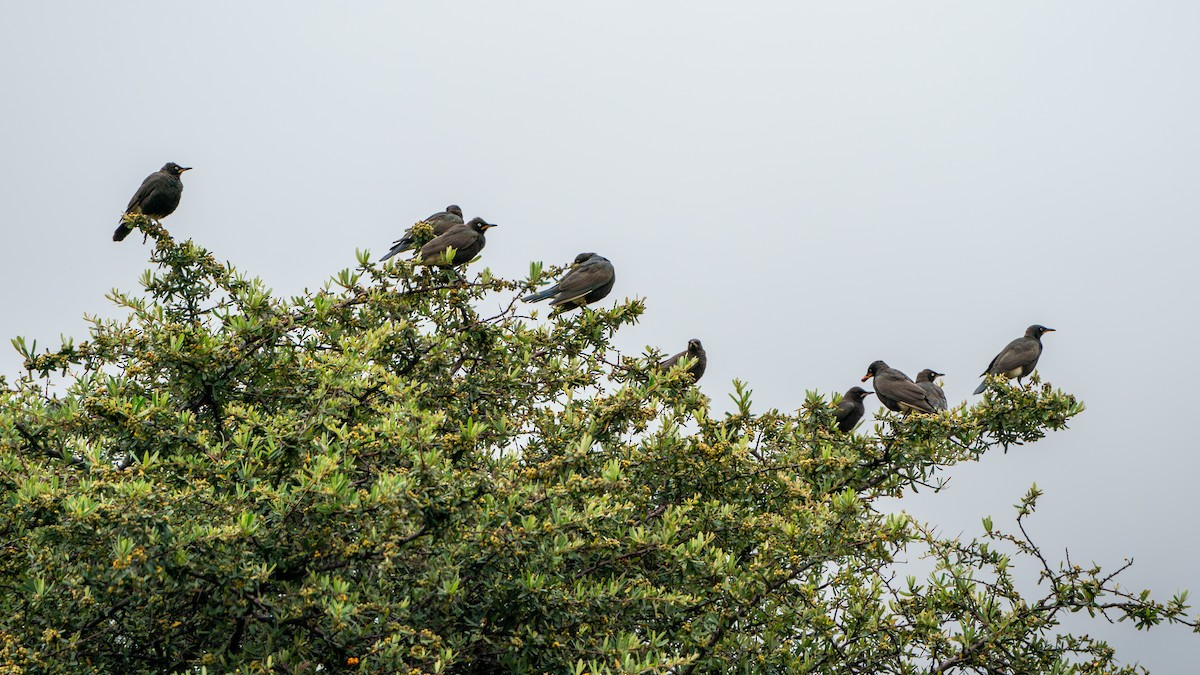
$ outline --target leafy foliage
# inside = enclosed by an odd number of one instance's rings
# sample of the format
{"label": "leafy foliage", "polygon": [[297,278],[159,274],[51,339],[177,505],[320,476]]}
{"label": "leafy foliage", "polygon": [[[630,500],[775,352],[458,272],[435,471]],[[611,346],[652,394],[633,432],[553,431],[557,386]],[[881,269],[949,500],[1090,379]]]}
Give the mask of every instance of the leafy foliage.
{"label": "leafy foliage", "polygon": [[[836,433],[831,405],[814,392],[797,413],[753,412],[749,390],[739,382],[735,412],[717,417],[683,369],[659,372],[656,353],[624,357],[609,345],[615,330],[639,320],[645,309],[637,300],[537,321],[515,299],[558,271],[535,264],[524,282],[371,262],[340,273],[323,289],[284,300],[191,242],[177,243],[153,223],[138,223],[156,242],[143,296],[113,292],[127,319],[94,321],[88,340],[43,352],[17,338],[28,371],[0,395],[0,672],[291,672],[340,671],[438,673],[548,672],[1101,673],[1118,669],[1108,645],[1057,631],[1063,612],[1104,613],[1148,627],[1164,621],[1187,623],[1185,596],[1163,603],[1120,589],[1109,572],[1050,562],[1023,532],[1039,492],[1031,490],[1019,507],[1017,533],[1004,533],[987,519],[981,540],[948,539],[903,514],[881,513],[875,502],[935,483],[947,467],[1063,429],[1083,404],[1048,385],[993,388],[979,404],[935,416],[889,417],[869,435]],[[1011,576],[1016,559],[1042,567],[1043,597],[1023,598]],[[935,567],[925,579],[898,577],[897,559],[924,553]]]}

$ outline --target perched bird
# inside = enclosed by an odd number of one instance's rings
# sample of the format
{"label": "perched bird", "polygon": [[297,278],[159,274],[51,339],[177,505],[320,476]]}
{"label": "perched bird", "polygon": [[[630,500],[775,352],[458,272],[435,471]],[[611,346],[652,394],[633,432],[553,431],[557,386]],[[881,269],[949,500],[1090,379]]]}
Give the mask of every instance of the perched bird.
{"label": "perched bird", "polygon": [[[1056,330],[1035,324],[1026,329],[1024,336],[1013,340],[994,358],[981,376],[994,375],[1002,375],[1007,379],[1016,378],[1021,385],[1021,378],[1033,373],[1042,352],[1041,336],[1047,332],[1052,332]],[[973,394],[982,394],[986,388],[987,381],[983,380]]]}
{"label": "perched bird", "polygon": [[554,285],[544,290],[521,298],[526,302],[535,302],[553,297],[550,304],[559,308],[559,311],[566,311],[603,299],[611,290],[615,281],[615,269],[609,260],[595,253],[588,252],[577,255],[570,270]]}
{"label": "perched bird", "polygon": [[705,372],[707,361],[706,353],[699,339],[690,339],[686,350],[675,355],[659,363],[659,369],[666,371],[676,366],[684,356],[695,360],[687,371],[693,378],[694,382],[698,382]]}
{"label": "perched bird", "polygon": [[931,369],[924,369],[918,373],[915,383],[927,392],[929,400],[937,410],[944,410],[948,409],[948,402],[943,389],[935,383],[936,377],[944,377],[945,374],[937,372]]}
{"label": "perched bird", "polygon": [[835,412],[838,429],[843,432],[850,432],[865,414],[865,407],[863,401],[867,397],[875,392],[865,390],[861,387],[855,386],[846,391]]}
{"label": "perched bird", "polygon": [[[433,214],[422,221],[431,225],[435,237],[440,236],[456,225],[464,224],[462,210],[458,205],[450,204],[444,211]],[[413,230],[409,228],[400,239],[396,240],[387,254],[382,257],[379,262],[385,261],[399,253],[414,247],[416,240]]]}
{"label": "perched bird", "polygon": [[880,359],[870,364],[866,375],[861,378],[863,382],[873,377],[875,378],[875,392],[882,403],[891,410],[904,413],[915,411],[930,413],[936,412],[936,407],[929,399],[928,393],[900,371],[890,367]]}
{"label": "perched bird", "polygon": [[[180,177],[182,173],[191,169],[191,167],[182,167],[173,162],[168,162],[158,171],[147,176],[130,201],[125,211],[126,215],[144,215],[156,221],[173,213],[179,204],[183,189],[183,185]],[[113,241],[121,241],[133,230],[123,220],[113,234]]]}
{"label": "perched bird", "polygon": [[487,229],[498,226],[487,222],[481,218],[476,217],[467,223],[452,227],[423,246],[416,257],[417,264],[426,265],[446,266],[445,255],[449,248],[453,247],[456,251],[447,266],[456,266],[469,262],[486,246],[485,233]]}

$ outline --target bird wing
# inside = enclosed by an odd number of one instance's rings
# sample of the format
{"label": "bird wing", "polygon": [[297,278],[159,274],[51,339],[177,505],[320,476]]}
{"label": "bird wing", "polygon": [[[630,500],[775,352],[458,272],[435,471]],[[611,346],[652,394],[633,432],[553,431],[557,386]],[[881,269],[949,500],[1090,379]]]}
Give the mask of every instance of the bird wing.
{"label": "bird wing", "polygon": [[447,212],[439,212],[428,217],[425,221],[431,224],[433,229],[434,234],[439,236],[447,232],[455,226],[464,223],[463,219],[455,214]]}
{"label": "bird wing", "polygon": [[127,213],[132,211],[137,207],[139,207],[152,192],[163,183],[166,178],[161,172],[156,172],[146,177],[131,199],[126,209]]}
{"label": "bird wing", "polygon": [[613,275],[612,265],[606,261],[588,261],[568,272],[558,283],[558,291],[555,299],[551,301],[550,305],[558,305],[575,300],[604,285],[610,281]]}
{"label": "bird wing", "polygon": [[935,408],[929,401],[926,391],[921,387],[908,379],[895,376],[889,377],[881,382],[877,375],[876,380],[876,390],[881,389],[880,384],[884,385],[886,395],[899,403],[927,412],[935,412]]}
{"label": "bird wing", "polygon": [[847,398],[843,398],[838,404],[836,409],[835,416],[839,421],[843,419],[848,415],[852,413],[855,408],[855,402]]}
{"label": "bird wing", "polygon": [[447,211],[442,211],[433,214],[423,220],[431,223],[441,221],[448,221],[458,223],[462,223],[464,222],[461,216]]}
{"label": "bird wing", "polygon": [[[444,234],[457,225],[463,224],[462,218],[454,214],[446,212],[438,212],[421,221],[431,224],[434,237]],[[381,262],[411,247],[416,239],[413,232],[413,228],[409,227],[405,232],[402,237],[392,242],[392,248],[387,255],[380,259]]]}
{"label": "bird wing", "polygon": [[1040,355],[1040,342],[1031,338],[1022,337],[1014,340],[1007,345],[993,360],[985,374],[993,374],[1006,373],[1019,367],[1025,366],[1037,359]]}
{"label": "bird wing", "polygon": [[837,422],[839,430],[846,432],[850,431],[859,420],[866,412],[861,403],[844,398],[839,403],[835,412],[835,418]]}
{"label": "bird wing", "polygon": [[927,393],[927,400],[932,403],[936,409],[946,409],[948,405],[944,392],[935,382],[921,382],[917,384]]}
{"label": "bird wing", "polygon": [[659,368],[663,370],[669,370],[678,364],[681,358],[687,355],[686,351],[674,355],[671,357],[659,363]]}
{"label": "bird wing", "polygon": [[462,225],[454,227],[425,244],[420,250],[420,260],[425,264],[438,263],[448,249],[453,246],[458,252],[475,243],[480,234],[471,228]]}

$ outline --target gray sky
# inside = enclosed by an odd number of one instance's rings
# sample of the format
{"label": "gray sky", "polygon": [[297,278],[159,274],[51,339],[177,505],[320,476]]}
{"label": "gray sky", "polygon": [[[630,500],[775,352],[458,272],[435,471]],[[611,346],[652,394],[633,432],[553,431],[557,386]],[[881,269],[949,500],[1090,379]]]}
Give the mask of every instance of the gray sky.
{"label": "gray sky", "polygon": [[[112,313],[102,295],[111,288],[135,289],[149,251],[135,235],[119,246],[109,240],[122,209],[142,179],[169,160],[191,167],[181,208],[164,223],[179,238],[190,237],[285,294],[319,286],[365,247],[378,256],[407,225],[453,202],[502,226],[491,232],[483,261],[500,275],[523,276],[533,258],[560,264],[587,249],[609,256],[619,271],[614,295],[647,298],[645,320],[618,336],[622,349],[680,351],[691,336],[703,339],[711,361],[702,387],[723,410],[735,376],[751,383],[758,408],[794,409],[809,389],[844,391],[879,357],[912,375],[925,366],[944,372],[951,401],[966,398],[991,356],[1032,322],[1060,329],[1046,337],[1042,376],[1085,400],[1089,409],[1067,433],[953,470],[949,492],[904,499],[901,506],[954,534],[977,535],[984,514],[1011,524],[1011,506],[1035,480],[1047,493],[1031,529],[1051,555],[1111,566],[1136,556],[1125,585],[1151,587],[1163,598],[1184,587],[1200,593],[1193,497],[1200,461],[1187,415],[1200,405],[1187,368],[1196,327],[1198,185],[1200,5],[1193,2],[907,3],[692,2],[316,3],[12,2],[0,10],[1,127],[0,196],[8,223],[1,284],[10,290],[0,338],[20,334],[54,345],[60,333],[84,336],[83,313]],[[1124,658],[1163,672],[1182,672],[1200,659],[1200,641],[1178,627],[1146,633],[1089,622],[1081,629],[1112,641]],[[0,350],[0,371],[14,373],[20,360]]]}

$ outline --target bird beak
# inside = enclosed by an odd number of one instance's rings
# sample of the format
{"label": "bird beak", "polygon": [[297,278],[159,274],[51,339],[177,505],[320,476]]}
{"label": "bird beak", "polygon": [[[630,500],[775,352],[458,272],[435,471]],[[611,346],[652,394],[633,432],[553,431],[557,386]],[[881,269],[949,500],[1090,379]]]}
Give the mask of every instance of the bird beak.
{"label": "bird beak", "polygon": [[1056,329],[1050,328],[1045,328],[1044,331],[1047,332],[1056,332]]}
{"label": "bird beak", "polygon": [[484,229],[488,229],[493,228],[498,226],[498,224],[491,223],[487,223]]}
{"label": "bird beak", "polygon": [[873,376],[869,373],[868,373],[861,378],[860,382],[865,382]]}
{"label": "bird beak", "polygon": [[192,167],[182,167],[179,169],[181,173],[184,172],[188,171],[192,169]]}
{"label": "bird beak", "polygon": [[875,392],[871,391],[869,391],[864,393],[864,396],[867,396],[875,394]]}

